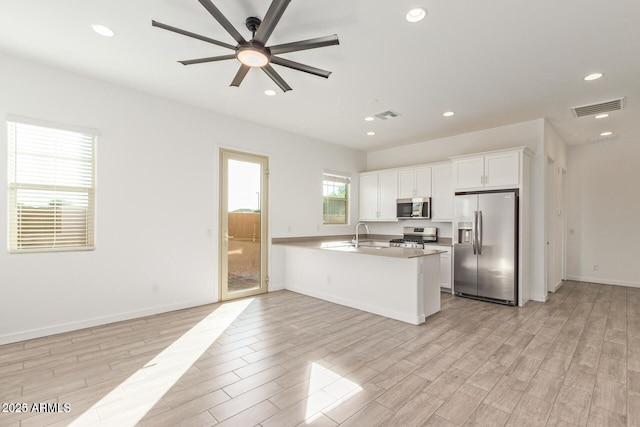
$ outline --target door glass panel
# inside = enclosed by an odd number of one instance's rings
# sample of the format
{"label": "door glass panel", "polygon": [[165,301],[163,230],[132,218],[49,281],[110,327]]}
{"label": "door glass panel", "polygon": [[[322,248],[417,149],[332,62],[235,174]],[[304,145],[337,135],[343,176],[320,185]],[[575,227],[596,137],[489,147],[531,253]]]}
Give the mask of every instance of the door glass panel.
{"label": "door glass panel", "polygon": [[234,293],[261,288],[261,189],[262,185],[261,180],[262,173],[260,164],[230,159],[228,163],[228,197],[227,210],[228,232],[228,293]]}

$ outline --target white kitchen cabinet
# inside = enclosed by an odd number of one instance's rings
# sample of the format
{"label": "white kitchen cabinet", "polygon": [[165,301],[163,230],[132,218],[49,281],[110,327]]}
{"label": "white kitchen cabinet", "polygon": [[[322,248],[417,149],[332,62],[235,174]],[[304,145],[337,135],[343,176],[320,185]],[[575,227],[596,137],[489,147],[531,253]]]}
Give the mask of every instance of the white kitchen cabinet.
{"label": "white kitchen cabinet", "polygon": [[521,150],[504,150],[481,155],[467,156],[463,156],[452,158],[453,162],[453,172],[454,186],[455,190],[491,189],[500,188],[516,187],[520,185],[521,165]]}
{"label": "white kitchen cabinet", "polygon": [[432,171],[430,167],[420,167],[418,168],[414,168],[400,169],[398,173],[398,198],[427,197],[432,197]]}
{"label": "white kitchen cabinet", "polygon": [[452,168],[451,163],[448,163],[431,166],[432,176],[432,202],[431,211],[432,221],[452,222],[453,214],[454,194]]}
{"label": "white kitchen cabinet", "polygon": [[398,188],[398,174],[396,170],[387,171],[369,172],[360,174],[360,195],[359,212],[361,221],[397,221],[396,207],[396,203]]}
{"label": "white kitchen cabinet", "polygon": [[425,245],[424,249],[438,250],[447,252],[440,254],[440,288],[450,290],[452,286],[452,259],[451,252],[452,250],[450,246],[430,245]]}

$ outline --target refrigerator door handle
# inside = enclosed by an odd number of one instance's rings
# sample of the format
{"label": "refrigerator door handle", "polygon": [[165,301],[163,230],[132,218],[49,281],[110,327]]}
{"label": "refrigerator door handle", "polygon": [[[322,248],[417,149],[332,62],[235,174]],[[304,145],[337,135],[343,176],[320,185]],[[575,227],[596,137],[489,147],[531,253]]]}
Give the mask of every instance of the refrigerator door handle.
{"label": "refrigerator door handle", "polygon": [[474,211],[474,220],[473,233],[472,240],[473,254],[476,255],[477,253],[478,230],[478,211]]}
{"label": "refrigerator door handle", "polygon": [[479,211],[478,217],[478,254],[482,256],[483,236],[483,222],[482,211]]}

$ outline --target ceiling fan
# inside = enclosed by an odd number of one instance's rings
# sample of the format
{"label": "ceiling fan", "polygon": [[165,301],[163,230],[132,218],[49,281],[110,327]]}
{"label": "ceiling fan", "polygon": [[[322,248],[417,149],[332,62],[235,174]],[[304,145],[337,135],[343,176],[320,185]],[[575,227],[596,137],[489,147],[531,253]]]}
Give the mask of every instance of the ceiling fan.
{"label": "ceiling fan", "polygon": [[250,68],[260,68],[285,92],[292,89],[286,82],[273,68],[270,64],[275,64],[321,77],[328,78],[331,72],[276,56],[280,54],[340,44],[337,35],[326,36],[305,40],[270,46],[265,46],[291,0],[273,0],[263,20],[256,17],[248,17],[245,23],[246,27],[253,34],[251,40],[246,40],[234,27],[230,22],[210,0],[197,0],[231,36],[237,42],[236,46],[152,20],[152,26],[170,31],[233,50],[232,54],[178,61],[184,65],[188,65],[233,59],[237,59],[241,64],[230,86],[239,86],[248,72]]}

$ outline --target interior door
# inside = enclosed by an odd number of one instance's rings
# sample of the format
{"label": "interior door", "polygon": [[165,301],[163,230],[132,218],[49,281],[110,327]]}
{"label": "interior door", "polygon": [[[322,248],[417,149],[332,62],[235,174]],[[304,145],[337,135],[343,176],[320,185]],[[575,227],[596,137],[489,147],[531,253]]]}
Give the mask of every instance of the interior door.
{"label": "interior door", "polygon": [[222,149],[220,155],[221,168],[220,193],[220,278],[220,300],[226,300],[264,293],[268,291],[267,250],[268,233],[267,220],[268,158],[261,156]]}

